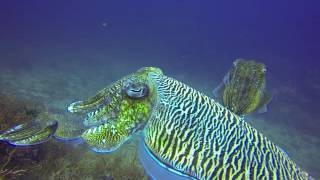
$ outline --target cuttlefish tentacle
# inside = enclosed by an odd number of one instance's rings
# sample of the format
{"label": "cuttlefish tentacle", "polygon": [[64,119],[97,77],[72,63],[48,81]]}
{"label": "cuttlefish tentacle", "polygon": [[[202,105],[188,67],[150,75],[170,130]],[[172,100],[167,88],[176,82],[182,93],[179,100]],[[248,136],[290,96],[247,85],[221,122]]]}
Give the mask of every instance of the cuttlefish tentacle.
{"label": "cuttlefish tentacle", "polygon": [[[115,150],[128,140],[135,133],[143,129],[152,112],[155,97],[151,94],[155,94],[154,89],[148,83],[148,70],[141,69],[140,71],[131,75],[125,77],[117,81],[108,87],[99,92],[97,95],[85,101],[81,101],[77,103],[74,103],[69,106],[70,112],[87,112],[87,117],[85,121],[89,128],[80,136],[84,139],[91,149],[97,152],[111,152]],[[105,99],[108,99],[106,104]]]}
{"label": "cuttlefish tentacle", "polygon": [[69,112],[74,113],[85,113],[91,111],[91,110],[99,108],[109,104],[111,102],[112,94],[108,94],[110,93],[110,89],[109,88],[105,88],[97,93],[96,95],[90,98],[85,101],[77,101],[69,105],[67,109],[68,109]]}

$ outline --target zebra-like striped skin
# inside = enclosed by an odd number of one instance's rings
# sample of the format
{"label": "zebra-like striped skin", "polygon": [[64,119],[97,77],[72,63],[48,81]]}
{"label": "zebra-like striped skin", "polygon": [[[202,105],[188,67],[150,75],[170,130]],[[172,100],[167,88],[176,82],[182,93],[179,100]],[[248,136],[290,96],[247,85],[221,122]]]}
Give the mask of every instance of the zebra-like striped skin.
{"label": "zebra-like striped skin", "polygon": [[170,167],[196,179],[304,179],[308,179],[308,174],[299,168],[281,149],[236,115],[212,99],[180,82],[162,75],[150,75],[150,77],[157,85],[158,101],[151,117],[144,130],[145,142],[152,154],[161,162]]}

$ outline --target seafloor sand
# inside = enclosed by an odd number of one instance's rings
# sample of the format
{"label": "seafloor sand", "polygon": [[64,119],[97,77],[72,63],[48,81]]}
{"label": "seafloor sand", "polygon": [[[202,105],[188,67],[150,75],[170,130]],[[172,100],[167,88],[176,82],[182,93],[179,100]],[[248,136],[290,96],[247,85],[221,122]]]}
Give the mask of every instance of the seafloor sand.
{"label": "seafloor sand", "polygon": [[[95,94],[100,89],[121,77],[136,70],[129,65],[125,68],[110,63],[108,67],[96,69],[80,69],[81,65],[64,67],[53,64],[39,66],[26,69],[1,68],[0,75],[0,130],[7,128],[17,123],[30,120],[42,112],[57,113],[65,111],[65,107],[71,102],[88,97]],[[1,174],[7,174],[6,178],[39,179],[148,179],[139,163],[136,144],[138,140],[134,139],[112,154],[96,154],[81,145],[74,145],[58,142],[54,140],[44,144],[16,150],[4,143],[0,143],[0,179],[4,178]],[[299,106],[299,103],[290,103],[290,99],[294,98],[294,94],[286,99],[282,97],[274,100],[268,113],[254,118],[249,122],[286,151],[290,157],[317,179],[320,178],[320,138],[312,133],[306,133],[290,124],[290,119],[304,118],[313,118]],[[211,82],[198,81],[195,75],[181,73],[171,75],[208,94],[212,91]],[[290,94],[293,90],[284,85],[279,88],[279,93]],[[299,100],[291,100],[296,102]]]}

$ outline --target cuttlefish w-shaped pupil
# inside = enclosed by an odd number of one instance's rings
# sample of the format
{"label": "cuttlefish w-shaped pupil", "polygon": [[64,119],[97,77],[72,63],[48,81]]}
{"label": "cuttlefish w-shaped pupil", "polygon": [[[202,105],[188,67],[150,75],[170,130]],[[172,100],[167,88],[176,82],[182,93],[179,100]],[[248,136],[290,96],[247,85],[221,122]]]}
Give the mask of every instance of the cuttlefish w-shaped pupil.
{"label": "cuttlefish w-shaped pupil", "polygon": [[147,96],[148,92],[148,88],[147,85],[140,83],[128,83],[124,90],[127,95],[132,98],[141,98]]}

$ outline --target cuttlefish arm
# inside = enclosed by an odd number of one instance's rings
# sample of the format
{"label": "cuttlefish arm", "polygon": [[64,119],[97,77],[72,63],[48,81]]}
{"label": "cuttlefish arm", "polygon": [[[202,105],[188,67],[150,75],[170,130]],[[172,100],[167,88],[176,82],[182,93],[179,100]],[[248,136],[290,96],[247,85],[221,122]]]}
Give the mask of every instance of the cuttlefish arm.
{"label": "cuttlefish arm", "polygon": [[13,145],[20,146],[25,146],[39,144],[47,141],[54,135],[56,131],[58,126],[58,122],[56,121],[51,121],[47,123],[44,123],[39,120],[34,121],[18,125],[2,132],[0,132],[0,139],[1,141],[5,141]]}
{"label": "cuttlefish arm", "polygon": [[79,101],[71,104],[68,108],[69,111],[73,113],[81,113],[85,112],[87,115],[85,121],[88,126],[87,130],[81,134],[81,138],[88,144],[89,148],[97,152],[111,152],[115,150],[132,137],[133,134],[143,129],[152,112],[155,96],[154,97],[155,91],[154,86],[149,80],[148,72],[162,73],[158,68],[144,68],[117,81],[99,92],[95,96],[84,101]]}
{"label": "cuttlefish arm", "polygon": [[104,89],[99,92],[93,97],[88,99],[89,100],[83,101],[78,101],[74,102],[68,106],[67,110],[72,113],[84,113],[89,111],[100,106],[104,106],[102,105],[107,104],[111,101],[110,100],[106,98],[105,89]]}
{"label": "cuttlefish arm", "polygon": [[[143,143],[149,157],[161,167],[175,174],[194,179],[293,179],[310,179],[310,175],[304,171],[289,158],[281,149],[238,116],[211,98],[172,78],[165,76],[159,68],[148,67],[141,69],[134,73],[121,79],[105,89],[92,99],[75,103],[69,108],[71,112],[87,112],[87,121],[94,122],[82,133],[81,137],[92,150],[99,152],[111,152],[117,149],[126,141],[139,132],[143,133]],[[105,104],[102,99],[112,99]]]}

